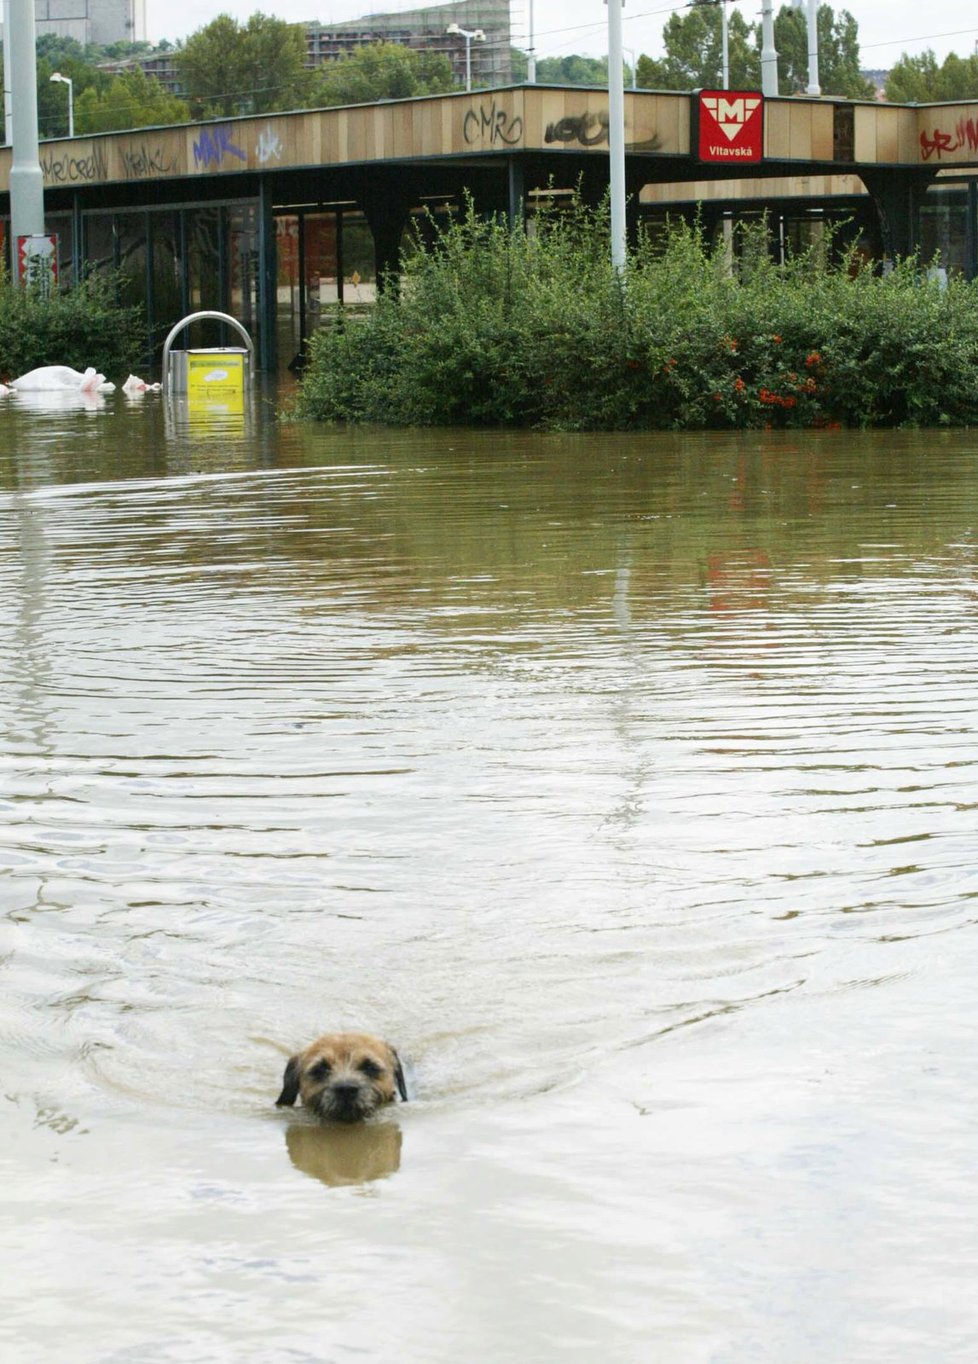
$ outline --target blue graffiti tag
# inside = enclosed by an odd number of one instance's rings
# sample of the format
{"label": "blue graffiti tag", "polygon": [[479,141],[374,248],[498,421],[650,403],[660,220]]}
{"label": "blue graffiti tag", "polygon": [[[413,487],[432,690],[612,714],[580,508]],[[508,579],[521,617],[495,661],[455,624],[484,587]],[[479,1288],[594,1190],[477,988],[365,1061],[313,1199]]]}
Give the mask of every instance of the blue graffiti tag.
{"label": "blue graffiti tag", "polygon": [[205,169],[212,164],[221,165],[226,153],[232,155],[245,162],[247,161],[247,154],[230,141],[230,132],[227,128],[219,127],[212,132],[204,129],[199,141],[194,142],[193,147],[195,167],[203,163]]}

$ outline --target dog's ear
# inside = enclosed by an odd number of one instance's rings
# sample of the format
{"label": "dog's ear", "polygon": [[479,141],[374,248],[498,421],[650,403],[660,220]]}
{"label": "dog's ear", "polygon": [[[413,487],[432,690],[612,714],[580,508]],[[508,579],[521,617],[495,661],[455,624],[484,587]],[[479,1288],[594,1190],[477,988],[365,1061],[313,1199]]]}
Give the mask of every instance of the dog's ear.
{"label": "dog's ear", "polygon": [[403,1067],[397,1052],[393,1047],[389,1047],[394,1063],[394,1073],[400,1098],[404,1102],[408,1101],[408,1094]]}
{"label": "dog's ear", "polygon": [[285,1068],[283,1080],[283,1088],[276,1102],[276,1106],[293,1106],[298,1095],[299,1091],[300,1070],[298,1057],[294,1056],[289,1059]]}

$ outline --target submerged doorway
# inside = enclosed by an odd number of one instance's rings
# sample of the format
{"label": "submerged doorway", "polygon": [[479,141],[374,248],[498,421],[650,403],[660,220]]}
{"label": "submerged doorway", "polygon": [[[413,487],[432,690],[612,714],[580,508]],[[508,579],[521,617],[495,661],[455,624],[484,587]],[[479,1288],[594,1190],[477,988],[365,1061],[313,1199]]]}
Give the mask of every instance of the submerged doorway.
{"label": "submerged doorway", "polygon": [[342,312],[367,308],[376,300],[376,276],[373,239],[363,213],[351,202],[276,210],[278,340],[280,356],[295,369],[302,366],[309,337],[322,326],[335,325]]}

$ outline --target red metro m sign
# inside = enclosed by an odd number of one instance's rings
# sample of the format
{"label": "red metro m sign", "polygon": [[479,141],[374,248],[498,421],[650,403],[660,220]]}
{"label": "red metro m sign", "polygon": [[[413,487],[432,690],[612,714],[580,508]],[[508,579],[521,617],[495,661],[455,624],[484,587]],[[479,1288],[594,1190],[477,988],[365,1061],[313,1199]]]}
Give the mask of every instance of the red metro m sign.
{"label": "red metro m sign", "polygon": [[701,162],[734,164],[757,163],[763,158],[763,96],[758,92],[719,90],[700,90],[693,101],[694,118],[693,145]]}

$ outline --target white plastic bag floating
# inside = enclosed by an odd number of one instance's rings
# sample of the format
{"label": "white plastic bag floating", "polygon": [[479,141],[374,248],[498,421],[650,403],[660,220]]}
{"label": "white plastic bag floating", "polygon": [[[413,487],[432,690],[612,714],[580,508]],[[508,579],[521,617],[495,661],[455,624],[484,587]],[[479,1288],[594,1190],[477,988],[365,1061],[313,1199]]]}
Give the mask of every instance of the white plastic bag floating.
{"label": "white plastic bag floating", "polygon": [[69,391],[82,392],[111,391],[114,385],[107,385],[104,375],[89,367],[82,373],[67,366],[45,366],[31,371],[12,381],[11,387],[22,392],[50,392]]}
{"label": "white plastic bag floating", "polygon": [[149,391],[160,391],[161,387],[161,383],[150,383],[137,377],[131,373],[122,385],[122,391],[128,394],[142,393]]}

